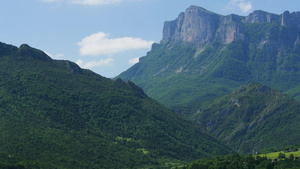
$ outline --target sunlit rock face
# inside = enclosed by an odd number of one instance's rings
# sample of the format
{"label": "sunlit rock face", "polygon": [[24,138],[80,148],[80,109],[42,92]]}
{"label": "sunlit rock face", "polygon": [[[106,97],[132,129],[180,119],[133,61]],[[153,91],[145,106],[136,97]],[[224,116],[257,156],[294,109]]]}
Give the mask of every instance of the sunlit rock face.
{"label": "sunlit rock face", "polygon": [[223,16],[209,11],[203,8],[195,6],[191,6],[184,12],[180,13],[178,17],[174,20],[165,22],[164,24],[162,41],[184,42],[188,42],[202,44],[208,44],[214,42],[220,42],[224,44],[228,44],[234,41],[239,40],[243,40],[248,39],[244,33],[244,28],[245,24],[265,23],[269,23],[271,24],[278,21],[283,26],[293,26],[300,27],[300,12],[295,12],[291,13],[287,11],[280,15],[269,13],[261,10],[257,10],[245,17],[232,14],[227,16]]}

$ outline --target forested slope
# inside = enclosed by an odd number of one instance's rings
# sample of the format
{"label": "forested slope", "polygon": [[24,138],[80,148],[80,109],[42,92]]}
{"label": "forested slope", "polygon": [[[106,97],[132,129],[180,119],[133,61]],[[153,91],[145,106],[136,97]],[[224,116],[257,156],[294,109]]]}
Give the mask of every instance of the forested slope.
{"label": "forested slope", "polygon": [[9,155],[21,157],[23,161],[36,161],[47,168],[142,168],[148,166],[163,166],[170,161],[179,163],[203,157],[231,153],[231,150],[207,134],[205,130],[178,115],[147,96],[142,89],[129,81],[125,83],[119,79],[114,81],[100,76],[88,70],[82,69],[72,62],[53,60],[41,51],[22,44],[20,48],[10,45],[0,43],[0,151]]}

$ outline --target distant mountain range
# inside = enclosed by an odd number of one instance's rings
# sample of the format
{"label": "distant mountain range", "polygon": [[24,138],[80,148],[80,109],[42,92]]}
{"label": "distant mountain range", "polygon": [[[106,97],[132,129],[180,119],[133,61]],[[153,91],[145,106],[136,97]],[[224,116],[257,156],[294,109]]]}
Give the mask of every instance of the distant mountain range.
{"label": "distant mountain range", "polygon": [[291,13],[287,11],[280,15],[270,13],[258,10],[253,12],[246,17],[232,14],[227,16],[219,15],[196,6],[191,6],[185,12],[180,14],[175,20],[166,22],[164,24],[162,41],[158,44],[153,44],[151,51],[136,64],[117,77],[126,80],[130,80],[139,86],[143,88],[147,95],[170,107],[191,104],[208,99],[215,98],[231,92],[243,86],[252,82],[258,82],[281,91],[300,101],[300,12],[295,12]]}
{"label": "distant mountain range", "polygon": [[156,167],[165,167],[177,163],[181,164],[197,158],[213,156],[219,154],[225,154],[235,152],[212,137],[202,128],[160,104],[147,96],[140,87],[129,81],[125,82],[119,79],[114,81],[103,77],[88,70],[82,69],[70,61],[58,60],[53,60],[43,52],[24,44],[19,47],[0,43],[0,154],[0,166],[4,167],[47,168],[131,168]]}

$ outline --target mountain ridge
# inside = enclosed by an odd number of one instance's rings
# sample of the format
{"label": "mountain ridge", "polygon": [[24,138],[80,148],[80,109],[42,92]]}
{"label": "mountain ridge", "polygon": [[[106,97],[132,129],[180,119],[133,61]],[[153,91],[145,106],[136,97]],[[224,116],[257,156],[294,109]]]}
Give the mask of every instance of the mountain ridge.
{"label": "mountain ridge", "polygon": [[300,103],[288,96],[267,86],[256,83],[251,83],[227,95],[211,100],[184,107],[179,107],[176,111],[197,122],[206,128],[208,132],[239,152],[245,154],[250,153],[254,154],[268,148],[276,147],[278,148],[295,144],[300,137],[299,132],[296,126],[300,126],[298,119],[300,119],[299,110],[300,112]]}
{"label": "mountain ridge", "polygon": [[236,40],[244,40],[245,36],[243,33],[243,23],[270,23],[278,21],[281,22],[281,26],[293,26],[300,27],[300,12],[295,12],[291,13],[287,11],[280,15],[275,14],[266,12],[261,10],[256,10],[247,16],[240,16],[232,14],[225,16],[214,13],[205,9],[201,7],[194,6],[190,6],[186,11],[179,14],[178,18],[172,21],[168,21],[164,23],[162,42],[163,41],[190,42],[195,43],[206,44],[211,43],[214,41],[220,42],[226,44],[228,44]]}
{"label": "mountain ridge", "polygon": [[22,45],[18,48],[11,45],[0,43],[0,122],[0,151],[13,157],[17,156],[33,165],[40,165],[40,168],[133,168],[156,167],[167,167],[169,161],[176,166],[196,158],[211,156],[215,154],[226,154],[234,151],[209,135],[205,130],[150,98],[140,88],[130,81],[125,82],[120,79],[112,80],[101,76],[89,70],[79,68],[75,63],[63,60],[53,60],[43,52],[27,45]]}
{"label": "mountain ridge", "polygon": [[[224,16],[208,12],[199,7],[191,6],[175,20],[166,22],[164,26],[162,41],[158,44],[153,44],[152,48],[145,57],[140,58],[140,62],[123,72],[117,77],[126,80],[131,80],[143,89],[149,96],[170,107],[179,105],[190,104],[194,102],[220,96],[231,92],[243,86],[252,82],[258,82],[284,92],[300,100],[299,90],[300,72],[299,74],[300,40],[300,27],[299,22],[300,16],[300,12],[284,12],[284,14],[279,15],[257,10],[245,17],[232,14],[233,15]],[[286,20],[291,21],[286,25]]]}

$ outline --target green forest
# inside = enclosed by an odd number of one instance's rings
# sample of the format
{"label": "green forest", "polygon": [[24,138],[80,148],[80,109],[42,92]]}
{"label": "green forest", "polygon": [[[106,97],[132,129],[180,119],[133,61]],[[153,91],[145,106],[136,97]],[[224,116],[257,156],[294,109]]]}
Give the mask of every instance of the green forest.
{"label": "green forest", "polygon": [[0,100],[1,105],[0,110],[0,150],[8,156],[19,160],[20,164],[30,168],[31,164],[36,164],[42,168],[136,168],[170,166],[185,163],[200,158],[233,153],[234,151],[209,135],[204,129],[186,119],[147,96],[140,87],[129,81],[125,82],[119,79],[115,80],[105,78],[90,71],[82,69],[72,62],[53,60],[44,53],[27,45],[23,45],[19,48],[1,43],[0,48]]}
{"label": "green forest", "polygon": [[[191,41],[163,40],[158,44],[154,43],[151,50],[133,66],[115,78],[106,78],[67,60],[54,60],[43,51],[24,44],[18,47],[0,42],[0,169],[52,169],[139,168],[220,169],[300,169],[300,154],[299,149],[300,127],[300,22],[295,13],[291,13],[290,25],[284,25],[276,15],[265,15],[269,21],[256,23],[247,21],[246,17],[234,15],[221,16],[197,7],[193,6],[188,11],[197,11],[205,16],[213,15],[216,26],[216,37],[211,42],[199,43]],[[225,28],[233,32],[233,42],[217,41],[224,36],[217,36],[221,32],[226,33]],[[165,23],[172,28],[181,19]],[[235,39],[239,34],[242,38]],[[273,20],[270,16],[278,18]]]}
{"label": "green forest", "polygon": [[221,97],[183,107],[174,107],[175,110],[189,119],[198,123],[205,127],[209,133],[219,139],[238,152],[244,154],[250,153],[252,154],[270,148],[294,145],[300,138],[298,126],[299,126],[300,114],[299,116],[300,106],[299,102],[289,96],[267,86],[257,83],[251,83],[231,93]]}
{"label": "green forest", "polygon": [[116,77],[125,80],[130,80],[144,89],[146,94],[169,107],[190,105],[198,102],[223,96],[253,82],[257,82],[281,91],[299,101],[299,87],[300,53],[297,47],[297,39],[300,35],[300,28],[293,26],[282,26],[279,19],[270,23],[266,22],[260,23],[245,23],[245,18],[241,21],[242,27],[242,31],[245,36],[245,40],[237,40],[225,45],[217,40],[207,44],[201,44],[189,42],[185,42],[163,41],[158,44],[153,44],[151,51],[145,56],[141,58],[139,62]]}

